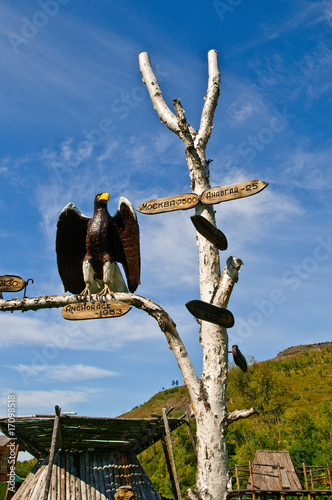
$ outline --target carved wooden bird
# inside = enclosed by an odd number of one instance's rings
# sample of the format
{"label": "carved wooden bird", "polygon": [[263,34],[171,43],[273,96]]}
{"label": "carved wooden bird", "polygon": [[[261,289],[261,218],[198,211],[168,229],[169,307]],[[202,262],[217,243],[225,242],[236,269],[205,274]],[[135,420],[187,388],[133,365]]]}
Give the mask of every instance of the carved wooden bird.
{"label": "carved wooden bird", "polygon": [[[134,292],[140,282],[140,258],[139,229],[135,211],[131,203],[124,197],[120,197],[118,210],[112,218],[107,209],[107,203],[110,197],[109,193],[100,193],[95,196],[94,207],[94,213],[92,218],[84,216],[73,203],[68,203],[61,212],[57,223],[56,248],[58,270],[66,291],[84,296],[93,293],[104,294],[115,292]],[[125,272],[128,288],[125,283],[117,263],[122,263]]]}

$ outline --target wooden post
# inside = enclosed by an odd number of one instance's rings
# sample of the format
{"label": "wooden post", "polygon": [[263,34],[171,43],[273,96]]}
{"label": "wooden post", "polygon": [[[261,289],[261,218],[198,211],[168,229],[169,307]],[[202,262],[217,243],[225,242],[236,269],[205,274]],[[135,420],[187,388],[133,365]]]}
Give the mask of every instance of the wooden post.
{"label": "wooden post", "polygon": [[54,460],[56,445],[58,434],[60,421],[60,417],[61,409],[56,404],[55,409],[55,414],[53,430],[51,444],[51,449],[50,449],[48,465],[47,472],[44,495],[42,500],[47,500],[49,491],[52,473],[53,464]]}
{"label": "wooden post", "polygon": [[329,464],[327,464],[327,472],[330,486],[331,492],[332,490],[332,481],[331,472]]}
{"label": "wooden post", "polygon": [[[239,466],[235,465],[235,470],[236,480],[238,492],[240,489],[240,484],[238,472],[238,467]],[[238,500],[241,500],[241,495],[239,494]]]}
{"label": "wooden post", "polygon": [[[307,476],[306,467],[304,463],[303,464],[303,468],[305,484],[306,490],[309,490],[309,488]],[[308,495],[308,500],[311,500],[311,496],[309,492]]]}
{"label": "wooden post", "polygon": [[249,460],[249,469],[250,479],[252,487],[252,499],[255,500],[256,500],[256,496],[254,490],[253,472],[252,469],[252,464]]}
{"label": "wooden post", "polygon": [[311,489],[313,490],[315,489],[314,486],[313,478],[312,469],[309,470],[311,485]]}
{"label": "wooden post", "polygon": [[172,444],[171,435],[168,422],[167,413],[167,409],[163,407],[162,412],[163,418],[166,434],[167,441],[171,462],[173,473],[176,488],[177,496],[178,500],[182,500],[181,496],[181,492],[175,462],[173,448]]}
{"label": "wooden post", "polygon": [[[278,478],[280,490],[282,491],[283,488],[282,483],[281,475],[280,470],[280,465],[278,462],[277,468]],[[281,500],[284,500],[284,495],[281,494]]]}
{"label": "wooden post", "polygon": [[185,412],[185,419],[187,427],[188,435],[194,451],[196,457],[197,457],[197,453],[196,446],[192,433],[190,426],[190,421],[188,412]]}
{"label": "wooden post", "polygon": [[170,478],[172,489],[175,500],[178,500],[177,491],[173,474],[173,472],[169,456],[167,448],[166,442],[163,438],[161,441],[165,457],[167,467]]}

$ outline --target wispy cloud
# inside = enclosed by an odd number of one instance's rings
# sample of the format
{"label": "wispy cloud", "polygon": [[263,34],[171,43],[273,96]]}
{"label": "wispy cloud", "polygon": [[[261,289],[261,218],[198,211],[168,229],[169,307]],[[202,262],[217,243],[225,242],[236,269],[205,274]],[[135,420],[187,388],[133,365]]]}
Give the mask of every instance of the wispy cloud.
{"label": "wispy cloud", "polygon": [[[103,351],[113,351],[127,344],[127,342],[148,341],[156,338],[158,328],[153,320],[143,312],[134,309],[123,318],[102,319],[95,321],[69,322],[61,318],[59,311],[59,320],[42,319],[40,312],[38,319],[29,316],[23,317],[18,312],[12,315],[0,314],[0,344],[3,348],[16,345],[31,347],[31,365],[35,365],[34,359],[38,353],[42,355],[48,364],[52,359],[60,355],[61,351],[65,349]],[[108,328],[111,328],[112,335],[109,334]]]}
{"label": "wispy cloud", "polygon": [[[16,394],[17,413],[20,415],[41,413],[40,412],[49,414],[54,413],[54,405],[56,404],[60,406],[63,411],[75,411],[75,405],[78,404],[91,402],[100,396],[101,390],[96,388],[78,387],[74,390],[26,390],[14,390],[10,388],[3,388],[0,393],[0,400],[6,402],[8,394]],[[7,415],[6,410],[0,406],[0,411],[3,415]]]}
{"label": "wispy cloud", "polygon": [[10,368],[18,372],[23,378],[26,377],[30,379],[34,379],[42,377],[43,380],[56,380],[60,382],[75,382],[75,381],[92,379],[106,377],[111,377],[118,376],[118,373],[113,371],[108,370],[97,367],[80,364],[68,365],[60,364],[62,365],[31,365],[20,364],[16,365],[8,365],[7,368]]}
{"label": "wispy cloud", "polygon": [[293,151],[285,164],[284,174],[284,178],[287,182],[291,182],[296,186],[307,189],[312,189],[325,190],[327,185],[331,182],[332,178],[332,146],[326,148],[317,150],[305,150],[303,147]]}
{"label": "wispy cloud", "polygon": [[322,23],[327,24],[331,24],[332,16],[331,0],[319,0],[314,2],[308,1],[294,2],[293,7],[293,15],[288,17],[288,19],[280,21],[273,26],[266,29],[266,34],[269,39],[273,39],[281,36],[298,29],[304,29],[311,26]]}

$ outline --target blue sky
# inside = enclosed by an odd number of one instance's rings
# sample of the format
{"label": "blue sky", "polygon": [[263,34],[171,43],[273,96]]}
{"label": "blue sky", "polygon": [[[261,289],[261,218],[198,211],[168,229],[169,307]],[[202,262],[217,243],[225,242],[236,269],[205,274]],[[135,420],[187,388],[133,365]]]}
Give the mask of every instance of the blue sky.
{"label": "blue sky", "polygon": [[[72,200],[85,215],[92,215],[94,195],[101,190],[110,192],[109,213],[115,213],[120,195],[126,196],[136,207],[146,200],[190,191],[190,183],[182,142],[161,123],[152,106],[139,72],[138,53],[147,51],[170,108],[172,99],[180,97],[189,123],[197,129],[207,86],[207,54],[210,49],[218,50],[221,75],[221,94],[207,151],[210,163],[212,187],[259,178],[270,185],[257,196],[216,205],[218,226],[227,236],[229,248],[220,254],[222,267],[230,254],[241,258],[244,263],[228,307],[235,315],[235,326],[229,331],[230,345],[237,343],[244,354],[265,361],[291,345],[331,341],[332,204],[330,195],[332,146],[331,135],[332,56],[331,43],[332,1],[268,1],[246,0],[162,2],[68,0],[38,1],[4,0],[0,6],[0,125],[1,131],[0,176],[1,180],[0,217],[1,274],[14,274],[35,280],[27,289],[28,296],[62,294],[63,288],[56,268],[55,241],[56,220],[63,207]],[[62,318],[60,309],[25,313],[0,313],[1,376],[0,399],[6,406],[7,394],[17,394],[17,414],[53,413],[55,404],[81,415],[113,417],[130,410],[176,380],[182,385],[181,373],[156,322],[141,311],[132,310],[122,318],[96,321],[70,322]],[[157,302],[171,314],[199,374],[201,367],[201,349],[198,340],[198,326],[183,304],[199,297],[196,242],[191,210],[150,216],[138,214],[141,235],[142,283],[136,292]],[[1,415],[7,414],[4,406],[0,405]]]}

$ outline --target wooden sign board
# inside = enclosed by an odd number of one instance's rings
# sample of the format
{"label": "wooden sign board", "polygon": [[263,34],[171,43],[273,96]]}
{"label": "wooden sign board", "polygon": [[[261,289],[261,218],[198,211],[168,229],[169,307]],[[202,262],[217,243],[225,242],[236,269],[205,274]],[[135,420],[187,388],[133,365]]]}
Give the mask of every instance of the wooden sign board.
{"label": "wooden sign board", "polygon": [[258,180],[252,180],[224,186],[221,186],[209,189],[203,192],[200,198],[202,203],[209,205],[231,200],[250,196],[256,194],[261,191],[266,187],[267,187],[268,183]]}
{"label": "wooden sign board", "polygon": [[187,193],[169,197],[150,200],[141,204],[136,210],[140,212],[146,214],[154,214],[168,212],[178,210],[184,210],[192,208],[196,206],[199,202],[199,196],[193,193]]}
{"label": "wooden sign board", "polygon": [[205,237],[209,241],[215,245],[219,250],[227,250],[228,243],[225,235],[211,223],[205,218],[199,215],[191,216],[191,219],[197,231]]}
{"label": "wooden sign board", "polygon": [[24,280],[20,277],[15,275],[7,275],[3,276],[0,276],[0,292],[13,292],[22,290],[25,286],[26,284]]}
{"label": "wooden sign board", "polygon": [[199,300],[192,300],[185,304],[190,313],[197,318],[203,320],[219,325],[226,328],[231,328],[234,324],[234,319],[233,315],[230,311],[225,308],[218,307],[210,304],[206,302]]}
{"label": "wooden sign board", "polygon": [[119,301],[113,300],[102,302],[77,302],[69,304],[62,309],[62,315],[65,319],[70,320],[77,320],[94,319],[118,317],[123,315],[127,313],[132,307],[127,304]]}
{"label": "wooden sign board", "polygon": [[239,349],[237,345],[233,345],[232,348],[233,359],[235,364],[244,372],[247,372],[247,363],[245,358]]}

